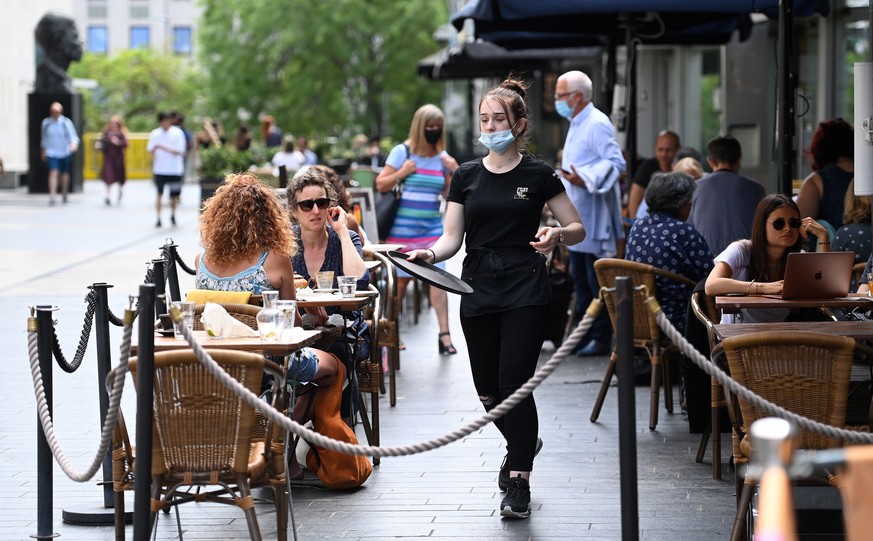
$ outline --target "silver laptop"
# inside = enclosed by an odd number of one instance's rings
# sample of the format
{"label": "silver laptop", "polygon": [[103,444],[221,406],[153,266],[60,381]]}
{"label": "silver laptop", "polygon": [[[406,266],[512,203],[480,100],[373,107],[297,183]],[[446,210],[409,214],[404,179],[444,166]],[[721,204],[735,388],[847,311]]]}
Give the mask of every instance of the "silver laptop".
{"label": "silver laptop", "polygon": [[792,253],[788,255],[784,277],[782,299],[788,300],[823,299],[829,299],[848,296],[854,263],[854,252],[823,252],[821,253]]}

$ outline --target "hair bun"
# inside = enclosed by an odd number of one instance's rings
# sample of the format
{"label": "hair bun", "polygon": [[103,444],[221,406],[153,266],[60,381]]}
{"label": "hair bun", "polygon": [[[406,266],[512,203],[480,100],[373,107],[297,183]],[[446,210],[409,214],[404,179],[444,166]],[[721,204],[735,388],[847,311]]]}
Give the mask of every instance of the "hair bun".
{"label": "hair bun", "polygon": [[510,76],[499,85],[501,88],[505,88],[513,91],[519,94],[523,100],[526,98],[526,90],[529,86],[521,80],[514,79]]}

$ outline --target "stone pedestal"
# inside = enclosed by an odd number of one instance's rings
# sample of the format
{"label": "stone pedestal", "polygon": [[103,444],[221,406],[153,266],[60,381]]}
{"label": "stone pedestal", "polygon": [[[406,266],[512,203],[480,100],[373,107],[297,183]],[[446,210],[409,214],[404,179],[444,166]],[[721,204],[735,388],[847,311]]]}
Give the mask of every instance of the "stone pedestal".
{"label": "stone pedestal", "polygon": [[[47,164],[41,160],[40,145],[41,134],[40,132],[42,120],[49,116],[49,110],[51,103],[58,101],[64,108],[63,114],[73,121],[78,135],[81,140],[83,133],[83,100],[81,94],[44,94],[30,93],[28,97],[28,132],[29,172],[27,176],[28,193],[48,193],[48,173]],[[83,172],[83,160],[84,150],[81,142],[79,148],[72,158],[70,177],[70,193],[82,192]]]}

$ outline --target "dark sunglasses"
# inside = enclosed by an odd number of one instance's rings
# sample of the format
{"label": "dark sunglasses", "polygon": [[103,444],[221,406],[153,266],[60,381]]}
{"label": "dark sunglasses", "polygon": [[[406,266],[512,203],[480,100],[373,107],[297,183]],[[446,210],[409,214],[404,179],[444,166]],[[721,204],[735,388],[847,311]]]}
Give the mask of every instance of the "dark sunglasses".
{"label": "dark sunglasses", "polygon": [[[778,231],[783,230],[786,224],[786,218],[778,218],[767,222],[772,224],[773,228]],[[798,217],[793,217],[787,220],[788,226],[793,229],[798,229],[801,225],[801,219]]]}
{"label": "dark sunglasses", "polygon": [[317,198],[319,199],[297,201],[297,206],[305,212],[310,212],[313,208],[313,206],[317,206],[321,210],[325,210],[329,207],[331,202],[329,198]]}

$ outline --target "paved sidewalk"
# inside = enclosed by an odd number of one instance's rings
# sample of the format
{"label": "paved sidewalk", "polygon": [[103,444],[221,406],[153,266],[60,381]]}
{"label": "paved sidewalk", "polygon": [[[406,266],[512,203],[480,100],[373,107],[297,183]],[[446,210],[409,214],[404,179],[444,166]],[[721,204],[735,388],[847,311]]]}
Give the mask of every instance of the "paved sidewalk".
{"label": "paved sidewalk", "polygon": [[[606,357],[588,360],[573,358],[562,365],[535,393],[540,412],[540,433],[545,443],[532,476],[533,514],[528,521],[501,520],[496,509],[502,497],[495,484],[504,449],[498,432],[491,425],[442,449],[406,457],[385,458],[361,490],[346,493],[296,487],[292,494],[299,539],[409,539],[420,538],[494,540],[559,539],[621,539],[616,388],[611,389],[599,423],[587,421],[606,362]],[[154,228],[154,188],[150,182],[128,182],[122,206],[104,207],[102,183],[90,182],[65,205],[47,207],[47,197],[0,190],[0,341],[3,345],[7,397],[0,406],[0,540],[25,540],[36,532],[36,413],[27,356],[25,327],[29,304],[53,304],[60,308],[56,315],[59,340],[68,359],[74,354],[81,330],[88,284],[108,281],[110,308],[118,315],[144,278],[147,260],[157,257],[166,237],[173,237],[186,261],[192,261],[197,249],[198,186],[186,184],[177,216],[178,227]],[[640,538],[658,540],[727,539],[735,508],[732,473],[725,467],[724,481],[712,481],[710,462],[694,463],[699,435],[690,435],[682,414],[667,415],[662,406],[658,430],[648,431],[648,387],[637,388],[637,418]],[[391,409],[386,396],[381,399],[382,444],[389,447],[423,441],[464,426],[482,414],[469,374],[466,350],[457,317],[458,297],[450,295],[451,328],[458,356],[437,356],[437,327],[432,312],[423,313],[417,326],[404,319],[402,334],[405,345],[397,381],[398,405]],[[92,343],[80,370],[70,375],[55,369],[55,420],[60,444],[76,468],[83,469],[91,462],[99,441],[96,369]],[[93,482],[80,484],[69,481],[55,464],[54,530],[67,540],[113,540],[113,527],[84,527],[62,524],[61,511],[70,506],[101,503],[103,493]],[[180,508],[185,539],[247,539],[244,517],[235,507],[190,503]],[[257,511],[264,539],[275,539],[275,516],[269,503],[260,502]],[[159,517],[157,539],[178,539],[173,515]],[[125,414],[133,420],[135,399],[132,383],[127,382],[123,404]],[[113,355],[117,355],[121,329],[112,328]],[[192,277],[181,273],[182,291],[191,288]],[[723,451],[726,461],[730,442],[724,438]],[[453,259],[449,268],[456,271],[461,258]],[[542,362],[553,352],[545,349]]]}

